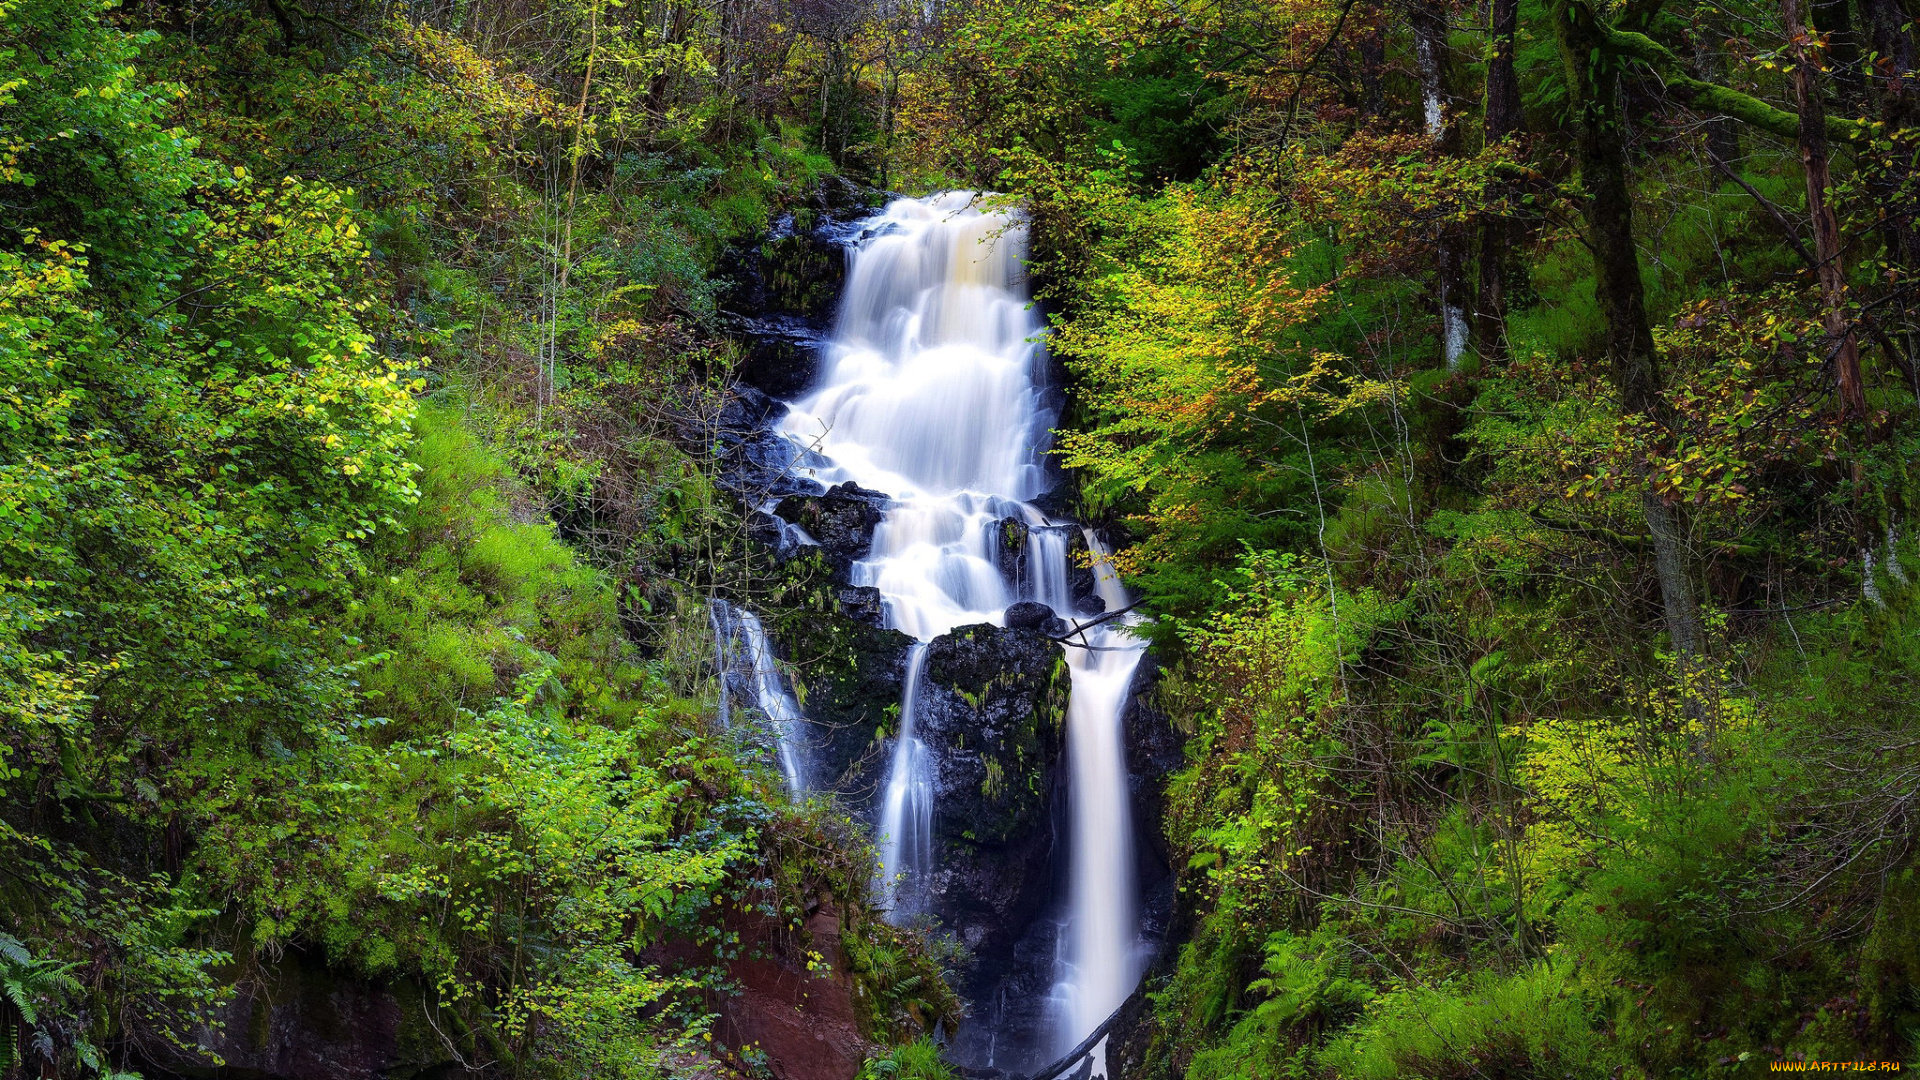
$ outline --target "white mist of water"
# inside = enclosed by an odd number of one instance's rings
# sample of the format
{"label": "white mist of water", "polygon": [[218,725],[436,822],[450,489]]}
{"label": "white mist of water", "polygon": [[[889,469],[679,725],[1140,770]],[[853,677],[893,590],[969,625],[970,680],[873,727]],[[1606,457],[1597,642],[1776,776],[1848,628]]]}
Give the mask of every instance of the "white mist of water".
{"label": "white mist of water", "polygon": [[801,746],[803,719],[798,703],[783,683],[763,624],[754,613],[717,599],[712,602],[710,613],[716,636],[717,661],[723,681],[720,710],[722,727],[730,726],[725,680],[727,671],[743,668],[750,678],[755,706],[765,715],[776,742],[777,758],[790,793],[798,799],[807,789]]}
{"label": "white mist of water", "polygon": [[[1025,224],[1015,215],[985,206],[973,192],[951,192],[925,200],[897,199],[870,223],[871,236],[852,253],[842,305],[817,388],[791,405],[780,430],[826,459],[811,475],[828,486],[848,481],[891,495],[868,556],[852,568],[852,583],[880,589],[889,625],[915,637],[898,730],[878,815],[882,891],[898,915],[913,911],[933,865],[934,761],[914,729],[928,641],[961,625],[1004,622],[1005,608],[1018,599],[1037,599],[1070,617],[1069,523],[1052,520],[1030,503],[1045,487],[1044,457],[1053,417],[1043,405],[1042,325],[1028,304],[1024,276]],[[1137,907],[1121,720],[1141,644],[1112,622],[1087,630],[1067,652],[1073,681],[1067,726],[1073,825],[1069,931],[1056,990],[1058,1039],[1068,1047],[1078,1042],[1130,993],[1137,978]],[[999,570],[1000,520],[1015,518],[1029,525],[1026,580],[1011,582]],[[1111,608],[1127,602],[1108,570],[1098,589]]]}

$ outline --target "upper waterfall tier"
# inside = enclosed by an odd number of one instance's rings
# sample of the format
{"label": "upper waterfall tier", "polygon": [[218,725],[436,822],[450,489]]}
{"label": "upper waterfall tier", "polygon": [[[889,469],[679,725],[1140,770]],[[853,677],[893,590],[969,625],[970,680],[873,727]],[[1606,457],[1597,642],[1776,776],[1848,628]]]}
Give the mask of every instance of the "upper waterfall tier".
{"label": "upper waterfall tier", "polygon": [[828,485],[850,480],[901,499],[972,492],[1026,501],[1045,490],[1043,459],[1052,418],[1044,414],[1038,383],[1043,359],[1038,339],[1042,325],[1024,298],[1024,228],[1012,213],[985,206],[976,192],[951,192],[925,200],[897,200],[877,217],[851,264],[842,305],[817,389],[795,402],[780,428],[792,438],[820,452],[830,462],[814,475]]}

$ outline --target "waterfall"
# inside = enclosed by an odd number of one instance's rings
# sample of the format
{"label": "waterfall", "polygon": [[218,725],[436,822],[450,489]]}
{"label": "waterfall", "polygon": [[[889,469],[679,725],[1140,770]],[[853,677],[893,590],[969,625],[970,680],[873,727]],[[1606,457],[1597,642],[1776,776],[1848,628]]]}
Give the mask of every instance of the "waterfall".
{"label": "waterfall", "polygon": [[722,727],[730,726],[728,674],[739,669],[749,680],[754,705],[764,714],[774,739],[778,762],[791,794],[797,799],[808,789],[802,761],[802,715],[797,702],[782,680],[764,626],[754,613],[716,599],[710,605],[710,617],[715,631],[717,663],[722,683],[719,712]]}
{"label": "waterfall", "polygon": [[915,736],[914,725],[927,651],[926,643],[915,643],[910,653],[900,712],[900,721],[878,824],[881,857],[880,880],[883,901],[895,912],[910,913],[917,907],[921,896],[915,887],[932,867],[932,844],[933,782],[929,749]]}
{"label": "waterfall", "polygon": [[[790,406],[778,429],[809,453],[809,474],[828,486],[850,481],[891,496],[866,558],[851,567],[852,584],[878,587],[889,624],[914,638],[899,722],[876,822],[881,856],[880,889],[897,916],[916,911],[933,863],[934,761],[914,730],[929,641],[961,625],[1004,622],[1005,609],[1017,600],[1039,600],[1071,620],[1071,523],[1052,519],[1030,503],[1047,487],[1045,458],[1054,417],[1045,405],[1042,325],[1028,303],[1024,276],[1025,224],[1017,215],[985,206],[974,192],[950,192],[925,200],[897,199],[869,223],[863,242],[851,253],[845,292],[817,386]],[[1066,938],[1053,993],[1056,1042],[1075,1045],[1130,993],[1137,980],[1137,902],[1121,716],[1142,645],[1112,620],[1077,635],[1067,649],[1071,683],[1067,739],[1072,822]],[[1028,525],[1026,572],[1022,581],[1009,581],[999,568],[1000,522],[1010,517]],[[1110,570],[1101,568],[1097,589],[1111,610],[1127,602]]]}
{"label": "waterfall", "polygon": [[[1056,1050],[1065,1054],[1124,1002],[1139,979],[1137,888],[1128,792],[1123,718],[1132,680],[1145,648],[1142,641],[1114,630],[1109,622],[1084,633],[1084,648],[1069,647],[1072,687],[1066,727],[1072,801],[1069,914],[1055,995],[1062,1018],[1056,1029]],[[1096,536],[1089,530],[1083,535],[1095,559],[1095,589],[1110,612],[1130,603]],[[1098,1052],[1092,1076],[1105,1076],[1104,1044]]]}

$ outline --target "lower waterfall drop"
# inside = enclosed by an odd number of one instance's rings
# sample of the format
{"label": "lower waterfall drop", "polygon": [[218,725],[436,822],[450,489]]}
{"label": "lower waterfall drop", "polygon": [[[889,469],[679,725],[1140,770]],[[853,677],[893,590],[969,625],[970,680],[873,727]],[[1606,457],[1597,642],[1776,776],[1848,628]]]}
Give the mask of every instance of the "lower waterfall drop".
{"label": "lower waterfall drop", "polygon": [[[1082,648],[1068,647],[1072,681],[1067,738],[1072,804],[1069,912],[1055,997],[1060,1011],[1055,1050],[1067,1054],[1125,1001],[1140,978],[1137,889],[1123,721],[1132,681],[1144,652],[1144,642],[1107,623],[1083,633]],[[1084,535],[1095,560],[1096,590],[1109,611],[1120,611],[1130,602],[1091,530]],[[1091,1076],[1105,1077],[1104,1044],[1095,1059]]]}
{"label": "lower waterfall drop", "polygon": [[909,655],[897,735],[877,825],[880,848],[879,886],[882,900],[892,911],[906,915],[918,910],[920,894],[915,888],[932,868],[932,845],[933,783],[928,748],[916,737],[914,721],[918,704],[919,688],[926,662],[927,644],[916,642]]}

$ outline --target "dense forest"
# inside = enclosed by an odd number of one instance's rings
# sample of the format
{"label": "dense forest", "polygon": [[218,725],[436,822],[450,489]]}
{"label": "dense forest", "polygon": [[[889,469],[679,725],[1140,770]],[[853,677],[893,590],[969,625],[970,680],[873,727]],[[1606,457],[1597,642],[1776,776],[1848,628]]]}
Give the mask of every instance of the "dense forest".
{"label": "dense forest", "polygon": [[[1021,755],[1058,755],[1059,655],[1101,632],[1146,640],[1126,717],[1140,865],[1162,868],[1136,988],[1100,1034],[1112,1080],[1731,1076],[1820,1061],[1920,1066],[1920,8],[1912,0],[0,0],[0,1077],[979,1079],[951,1048],[988,1021],[971,973],[1005,944],[931,916],[900,918],[870,788],[800,792],[767,723],[731,688],[728,650],[756,608],[782,659],[749,671],[817,723],[856,694],[893,695],[832,732],[853,774],[908,744],[894,647],[830,555],[856,486],[801,501],[823,555],[794,556],[786,492],[738,479],[781,392],[767,326],[826,325],[845,276],[837,247],[899,196],[992,191],[976,201],[1019,227],[1048,378],[1047,512],[1090,526],[1076,570],[1111,569],[1131,606],[1023,639]],[[1065,768],[1008,781],[988,759],[965,844],[1012,844],[1065,804]],[[961,697],[980,716],[1013,675]]]}

